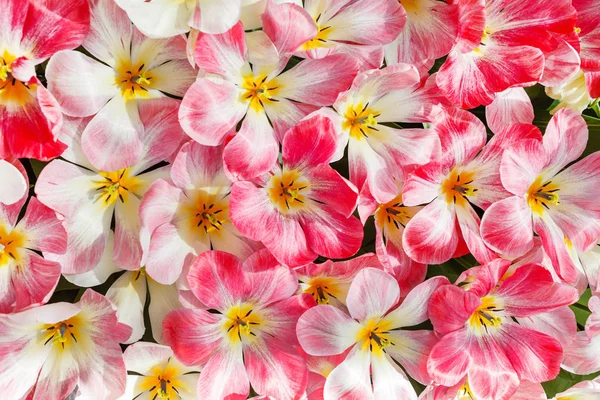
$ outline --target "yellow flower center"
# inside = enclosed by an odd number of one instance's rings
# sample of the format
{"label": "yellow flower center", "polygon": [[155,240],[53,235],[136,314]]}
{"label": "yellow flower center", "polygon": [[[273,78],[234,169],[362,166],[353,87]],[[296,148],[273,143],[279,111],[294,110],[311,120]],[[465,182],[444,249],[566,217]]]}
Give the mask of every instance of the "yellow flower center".
{"label": "yellow flower center", "polygon": [[574,31],[578,36],[581,32],[581,28],[577,27],[574,27]]}
{"label": "yellow flower center", "polygon": [[304,43],[300,48],[301,50],[305,51],[323,47],[328,47],[327,39],[331,33],[332,29],[331,26],[323,25],[320,24],[321,14],[319,14],[315,20],[315,24],[317,28],[317,35],[313,38]]}
{"label": "yellow flower center", "polygon": [[196,227],[198,227],[206,233],[211,233],[222,229],[223,224],[226,220],[228,212],[228,204],[224,201],[218,201],[216,202],[209,201],[203,202],[198,207],[198,211],[195,215],[194,222]]}
{"label": "yellow flower center", "polygon": [[17,264],[21,261],[20,249],[24,246],[25,238],[21,233],[14,231],[9,232],[3,225],[0,225],[0,267],[2,267],[10,264],[11,262]]}
{"label": "yellow flower center", "polygon": [[421,10],[423,6],[425,6],[422,1],[418,0],[399,0],[399,1],[405,10],[408,14],[418,14]]}
{"label": "yellow flower center", "polygon": [[468,380],[466,380],[464,385],[460,387],[459,392],[458,390],[457,396],[458,400],[474,400],[475,398],[472,392],[468,383]]}
{"label": "yellow flower center", "polygon": [[151,72],[145,69],[145,64],[143,63],[132,64],[131,60],[124,60],[116,67],[115,83],[120,89],[122,96],[126,99],[144,98],[149,96],[148,89],[152,87],[152,81],[153,77]]}
{"label": "yellow flower center", "polygon": [[24,104],[29,103],[34,101],[36,96],[37,84],[28,84],[20,81],[13,77],[11,65],[18,58],[4,49],[0,58],[0,104],[12,108],[21,108]]}
{"label": "yellow flower center", "polygon": [[376,221],[388,232],[393,232],[404,228],[411,218],[421,209],[417,207],[409,207],[402,205],[402,200],[401,195],[399,195],[387,203],[379,205],[375,214]]}
{"label": "yellow flower center", "polygon": [[105,179],[95,182],[95,190],[100,193],[96,199],[104,206],[108,206],[115,203],[118,198],[123,203],[127,202],[128,196],[133,195],[139,187],[140,183],[137,177],[129,175],[130,171],[126,168],[115,172],[100,172],[100,175]]}
{"label": "yellow flower center", "polygon": [[550,181],[542,183],[542,177],[538,177],[530,187],[526,194],[528,204],[533,211],[539,215],[543,214],[544,208],[549,210],[552,205],[556,206],[560,204],[558,193],[559,189],[558,185],[554,184]]}
{"label": "yellow flower center", "polygon": [[332,277],[322,276],[308,279],[302,285],[303,289],[303,293],[307,293],[311,295],[318,304],[329,304],[331,298],[337,299],[342,292],[336,279]]}
{"label": "yellow flower center", "polygon": [[374,131],[378,131],[377,127],[377,118],[381,114],[369,108],[369,103],[364,104],[366,105],[361,104],[350,106],[344,114],[343,128],[350,131],[350,136],[358,140],[369,137],[370,134]]}
{"label": "yellow flower center", "polygon": [[78,341],[81,337],[79,328],[82,324],[81,318],[77,315],[66,320],[53,325],[49,324],[46,324],[42,326],[43,332],[42,337],[44,346],[48,345],[52,345],[61,350],[71,350],[73,346],[79,343]]}
{"label": "yellow flower center", "polygon": [[225,317],[223,327],[231,341],[235,343],[240,342],[245,338],[251,340],[257,335],[252,331],[259,327],[263,322],[263,321],[260,315],[254,311],[254,305],[247,303],[243,303],[243,304],[232,306],[224,313]]}
{"label": "yellow flower center", "polygon": [[380,356],[385,352],[384,348],[395,344],[389,340],[388,332],[391,328],[391,324],[385,320],[370,319],[364,324],[357,336],[357,341],[361,346],[364,351],[368,347],[370,351],[376,355]]}
{"label": "yellow flower center", "polygon": [[260,111],[264,109],[264,104],[270,102],[279,102],[279,100],[272,98],[276,95],[279,88],[278,84],[273,80],[267,81],[267,76],[263,74],[256,77],[253,75],[248,75],[244,77],[244,81],[242,85],[243,91],[240,99],[245,102],[249,102],[251,108],[252,108],[256,111]]}
{"label": "yellow flower center", "polygon": [[177,367],[168,364],[163,368],[160,366],[156,366],[151,370],[152,375],[150,376],[144,377],[136,387],[136,393],[141,393],[148,392],[149,398],[164,400],[171,400],[180,399],[180,389],[182,389],[185,384],[177,378],[181,375]]}
{"label": "yellow flower center", "polygon": [[487,333],[489,328],[498,328],[502,322],[502,318],[496,314],[503,311],[503,310],[499,304],[498,300],[492,296],[487,296],[481,299],[482,302],[480,306],[473,312],[468,321],[469,325],[481,333],[482,329]]}
{"label": "yellow flower center", "polygon": [[273,175],[270,179],[268,186],[268,195],[273,204],[283,213],[293,212],[301,210],[305,207],[306,195],[309,188],[309,181],[296,170],[287,171],[283,170],[281,175]]}
{"label": "yellow flower center", "polygon": [[457,168],[454,168],[442,184],[441,192],[446,196],[446,200],[449,204],[450,202],[464,206],[468,203],[468,196],[475,196],[478,189],[473,187],[474,173],[466,171],[461,171]]}
{"label": "yellow flower center", "polygon": [[480,41],[480,46],[476,47],[473,51],[478,54],[481,54],[482,52],[481,46],[485,47],[488,44],[489,40],[489,36],[493,33],[491,28],[490,27],[486,25],[482,34],[482,37]]}

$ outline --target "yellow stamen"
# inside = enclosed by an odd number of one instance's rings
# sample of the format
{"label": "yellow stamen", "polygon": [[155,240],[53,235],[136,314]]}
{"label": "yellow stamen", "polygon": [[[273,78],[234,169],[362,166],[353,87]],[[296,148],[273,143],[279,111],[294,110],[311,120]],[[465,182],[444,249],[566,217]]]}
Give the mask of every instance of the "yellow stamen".
{"label": "yellow stamen", "polygon": [[332,31],[332,27],[326,24],[321,24],[321,13],[315,19],[315,24],[317,29],[317,33],[315,37],[309,40],[303,44],[299,49],[305,51],[312,50],[318,48],[330,47],[333,43],[327,41]]}
{"label": "yellow stamen", "polygon": [[481,299],[481,305],[473,312],[468,321],[469,325],[479,333],[487,332],[488,334],[490,328],[498,328],[502,322],[502,318],[497,314],[503,311],[498,299],[492,296],[487,296]]}
{"label": "yellow stamen", "polygon": [[178,368],[168,361],[166,366],[157,365],[152,368],[150,375],[140,379],[133,393],[140,393],[148,392],[148,398],[151,398],[163,400],[173,400],[181,398],[180,393],[182,389],[187,391],[189,389],[184,382],[179,379],[181,372]]}
{"label": "yellow stamen", "polygon": [[539,215],[543,214],[544,209],[549,210],[551,206],[556,206],[560,205],[558,192],[560,190],[558,186],[550,181],[544,183],[542,178],[540,175],[532,184],[526,193],[526,197],[528,204],[533,211]]}
{"label": "yellow stamen", "polygon": [[375,214],[375,219],[381,228],[383,228],[385,235],[402,230],[410,220],[420,209],[419,207],[407,207],[402,204],[402,197],[401,194],[387,203],[379,205]]}
{"label": "yellow stamen", "polygon": [[313,297],[318,304],[329,304],[331,298],[337,299],[342,293],[338,280],[332,277],[322,276],[310,278],[300,285],[303,287],[303,293],[308,293],[313,296]]}
{"label": "yellow stamen", "polygon": [[8,231],[4,225],[0,225],[0,268],[10,264],[18,266],[22,260],[21,251],[25,244],[26,236],[16,230]]}
{"label": "yellow stamen", "polygon": [[281,87],[275,80],[267,80],[267,76],[263,74],[256,77],[253,75],[248,75],[244,77],[244,81],[241,86],[244,90],[241,95],[240,100],[243,102],[249,102],[251,107],[256,111],[260,111],[264,109],[264,105],[273,102],[278,102],[280,101],[274,98]]}
{"label": "yellow stamen", "polygon": [[259,313],[255,310],[256,306],[249,303],[243,303],[243,304],[232,306],[224,313],[225,317],[222,328],[227,334],[230,340],[235,343],[240,342],[245,338],[248,340],[253,340],[256,336],[255,330],[261,326],[264,322]]}
{"label": "yellow stamen", "polygon": [[283,213],[296,212],[305,208],[307,197],[310,187],[309,181],[296,170],[287,171],[285,170],[279,175],[273,175],[270,180],[268,186],[268,191],[269,197],[273,204]]}
{"label": "yellow stamen", "polygon": [[121,94],[125,99],[145,98],[149,97],[148,89],[152,88],[153,82],[153,76],[151,71],[147,70],[145,64],[141,62],[134,64],[129,60],[123,60],[116,66],[115,84],[120,88]]}
{"label": "yellow stamen", "polygon": [[367,138],[378,131],[377,124],[377,119],[381,114],[368,107],[369,103],[364,104],[360,103],[359,104],[348,107],[344,115],[345,118],[343,124],[343,128],[350,131],[350,136],[358,140],[365,138]]}
{"label": "yellow stamen", "polygon": [[454,168],[442,184],[441,193],[445,195],[447,203],[454,203],[463,206],[468,205],[468,197],[475,196],[478,189],[474,187],[473,183],[475,175],[473,172],[466,171],[462,171],[458,168]]}
{"label": "yellow stamen", "polygon": [[6,106],[10,109],[20,109],[24,105],[35,101],[36,96],[37,84],[29,84],[18,80],[12,76],[12,72],[11,65],[18,57],[5,50],[0,54],[0,105]]}
{"label": "yellow stamen", "polygon": [[374,354],[380,356],[385,352],[384,348],[395,344],[389,340],[389,331],[392,326],[387,320],[370,319],[364,323],[362,328],[357,335],[357,341],[361,346],[363,350],[369,349]]}
{"label": "yellow stamen", "polygon": [[141,183],[137,177],[130,175],[129,169],[122,169],[115,172],[100,172],[100,174],[104,179],[95,182],[95,191],[100,193],[95,199],[102,207],[114,204],[118,199],[123,203],[127,202],[130,195],[135,195],[138,190],[139,190]]}
{"label": "yellow stamen", "polygon": [[77,345],[82,345],[80,340],[84,339],[83,335],[80,329],[84,324],[81,318],[77,315],[64,321],[59,322],[55,324],[45,324],[41,327],[42,331],[41,339],[44,346],[49,345],[53,345],[60,350],[70,350]]}

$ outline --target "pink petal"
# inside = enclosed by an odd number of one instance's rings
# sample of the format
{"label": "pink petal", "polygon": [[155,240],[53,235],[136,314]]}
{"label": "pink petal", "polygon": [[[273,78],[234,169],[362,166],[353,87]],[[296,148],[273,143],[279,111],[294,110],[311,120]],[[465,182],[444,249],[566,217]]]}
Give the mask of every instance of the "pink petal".
{"label": "pink petal", "polygon": [[222,180],[223,168],[223,159],[222,161],[223,148],[218,146],[214,147],[205,146],[195,142],[190,142],[181,147],[172,165],[171,172],[171,178],[176,187],[183,189],[188,189],[211,186],[215,180]]}
{"label": "pink petal", "polygon": [[373,398],[380,399],[388,399],[395,398],[399,399],[416,400],[417,396],[415,390],[406,377],[403,370],[395,364],[396,363],[385,354],[381,357],[375,356],[371,352],[371,360],[373,387]]}
{"label": "pink petal", "polygon": [[46,77],[48,81],[48,88],[60,104],[65,114],[78,117],[90,116],[96,114],[112,98],[120,95],[118,88],[114,85],[115,71],[111,68],[79,52],[73,51],[61,51],[53,56],[48,63],[46,71]]}
{"label": "pink petal", "polygon": [[138,109],[140,120],[144,128],[141,138],[143,149],[140,158],[132,168],[131,173],[139,174],[156,165],[164,161],[171,162],[182,143],[188,139],[181,127],[178,120],[177,115],[180,105],[180,101],[166,97],[162,97],[143,101],[138,104]]}
{"label": "pink petal", "polygon": [[489,248],[501,254],[511,257],[518,257],[523,255],[533,247],[533,227],[531,211],[523,198],[516,196],[512,196],[491,205],[486,211],[483,216],[480,228],[481,236],[483,240]]}
{"label": "pink petal", "polygon": [[126,202],[117,202],[115,209],[115,241],[113,259],[116,265],[124,269],[133,270],[141,268],[142,250],[140,242],[140,225],[139,212],[140,200],[134,196],[129,196]]}
{"label": "pink petal", "polygon": [[219,348],[222,339],[221,332],[221,322],[219,317],[206,311],[198,309],[179,309],[170,312],[163,321],[163,337],[166,343],[172,348],[174,353],[179,360],[186,365],[191,366],[203,365],[209,361],[212,357],[219,357],[220,352]]}
{"label": "pink petal", "polygon": [[457,109],[453,109],[444,113],[440,113],[432,123],[432,129],[439,135],[443,155],[451,158],[455,165],[471,160],[481,149],[485,145],[487,137],[485,127],[481,121],[473,114],[463,110]]}
{"label": "pink petal", "polygon": [[363,227],[359,220],[354,216],[346,217],[340,214],[332,207],[323,205],[316,211],[312,211],[308,214],[300,219],[300,224],[305,234],[308,247],[312,251],[327,258],[348,258],[355,254],[359,249],[362,243],[363,237]]}
{"label": "pink petal", "polygon": [[505,352],[515,370],[521,379],[536,383],[554,379],[560,370],[560,363],[562,359],[562,348],[559,342],[549,336],[539,332],[522,327],[517,324],[510,323],[504,328],[504,332],[498,340]]}
{"label": "pink petal", "polygon": [[199,3],[199,8],[196,8],[196,14],[193,19],[190,20],[190,24],[193,28],[198,29],[202,32],[214,34],[218,34],[226,31],[232,27],[239,20],[240,14],[241,0],[233,0],[230,2],[223,4],[201,0]]}
{"label": "pink petal", "polygon": [[583,375],[593,373],[595,373],[600,370],[600,335],[591,338],[586,335],[586,332],[577,332],[572,343],[564,348],[564,353],[563,368],[574,373]]}
{"label": "pink petal", "polygon": [[[0,174],[3,178],[5,188],[0,195],[0,208],[4,208],[4,206],[12,205],[19,202],[26,195],[28,184],[24,176],[21,172],[19,168],[10,162],[0,158]],[[18,160],[16,163],[20,163]]]}
{"label": "pink petal", "polygon": [[444,199],[436,199],[421,210],[410,220],[406,226],[403,236],[403,245],[405,252],[414,260],[426,264],[439,264],[448,260],[452,257],[458,246],[459,236],[457,233],[456,218],[453,204],[448,204]]}
{"label": "pink petal", "polygon": [[424,322],[429,319],[428,310],[430,298],[435,291],[441,286],[450,284],[447,278],[439,276],[431,278],[415,286],[405,297],[401,304],[397,308],[386,315],[385,319],[392,322],[393,329],[400,327],[415,326]]}
{"label": "pink petal", "polygon": [[209,74],[215,74],[229,80],[238,79],[241,69],[246,63],[247,47],[245,37],[244,29],[240,21],[225,33],[214,34],[200,33],[197,39],[194,57],[196,62],[201,69]]}
{"label": "pink petal", "polygon": [[573,283],[577,281],[579,273],[570,255],[565,242],[565,236],[561,229],[556,224],[550,216],[546,215],[542,218],[534,218],[534,229],[540,238],[545,251],[549,257],[553,267],[559,277],[567,283]]}
{"label": "pink petal", "polygon": [[527,317],[532,315],[550,311],[576,302],[578,298],[578,294],[575,289],[566,285],[554,282],[550,273],[540,265],[530,264],[518,268],[514,274],[505,280],[494,294],[502,299],[506,312],[517,317]]}
{"label": "pink petal", "polygon": [[356,208],[357,198],[356,189],[350,184],[335,170],[326,164],[322,164],[304,171],[311,184],[310,189],[310,198],[327,206],[331,209],[345,217],[350,217]]}
{"label": "pink petal", "polygon": [[[476,295],[453,285],[443,285],[431,295],[429,302],[428,311],[429,317],[433,325],[435,331],[443,334],[447,334],[461,329],[475,310],[481,303],[480,298]],[[448,304],[453,304],[453,307],[448,307]]]}
{"label": "pink petal", "polygon": [[[208,78],[199,78],[188,90],[181,103],[179,114],[179,120],[183,129],[191,138],[204,145],[216,146],[223,143],[226,137],[236,126],[246,113],[247,107],[239,101],[240,93],[232,83],[218,79]],[[210,96],[205,95],[210,92]]]}
{"label": "pink petal", "polygon": [[39,63],[60,50],[73,49],[81,45],[89,30],[90,18],[90,11],[86,1],[80,0],[68,3],[47,0],[30,4],[22,29],[21,45],[27,49]]}
{"label": "pink petal", "polygon": [[282,155],[284,164],[292,169],[301,169],[322,164],[329,163],[336,149],[337,136],[335,128],[332,121],[328,118],[322,115],[315,116],[301,121],[286,133],[283,143],[283,151]]}
{"label": "pink petal", "polygon": [[238,258],[229,253],[218,251],[209,251],[198,256],[191,266],[187,277],[188,283],[191,290],[198,299],[209,308],[220,310],[224,310],[244,298],[244,294],[248,288],[242,268],[241,264]]}
{"label": "pink petal", "polygon": [[295,4],[287,3],[273,4],[266,7],[265,11],[262,15],[263,30],[271,39],[278,50],[279,54],[283,55],[294,52],[304,43],[317,35],[317,28],[315,23],[307,12],[301,7]]}
{"label": "pink petal", "polygon": [[374,44],[381,45],[391,43],[400,33],[406,21],[406,14],[404,10],[397,1],[389,0],[382,1],[366,0],[359,0],[355,2],[349,3],[344,7],[329,20],[328,25],[332,26],[332,31],[327,39],[364,44]]}
{"label": "pink petal", "polygon": [[[441,68],[437,76],[437,84],[451,101],[463,108],[473,108],[479,105],[489,105],[495,97],[495,93],[504,91],[510,87],[536,81],[540,78],[543,68],[543,55],[541,51],[535,48],[527,46],[508,46],[492,42],[485,46],[482,55],[469,53],[461,54],[454,49],[449,55],[447,60]],[[499,64],[505,65],[507,67],[501,70],[494,67]]]}
{"label": "pink petal", "polygon": [[270,396],[277,399],[300,399],[306,387],[307,379],[307,371],[305,361],[300,355],[288,352],[284,348],[283,344],[274,338],[266,337],[262,343],[255,345],[244,346],[244,362],[246,366],[248,377],[254,390],[259,394]]}
{"label": "pink petal", "polygon": [[458,330],[442,337],[441,339],[432,349],[427,362],[427,368],[430,375],[433,380],[438,383],[445,386],[452,386],[463,380],[467,372],[473,364],[467,350],[469,345],[466,331],[462,330]]}
{"label": "pink petal", "polygon": [[[374,268],[365,268],[358,273],[354,278],[351,285],[346,299],[346,303],[351,316],[355,319],[361,321],[367,320],[371,318],[380,318],[398,302],[400,293],[398,285],[394,278],[385,272]],[[373,288],[379,288],[374,291]]]}
{"label": "pink petal", "polygon": [[403,367],[412,378],[423,384],[430,384],[432,380],[427,370],[427,361],[432,348],[439,340],[434,332],[421,330],[413,331],[397,330],[389,333],[389,339],[396,345],[385,348],[386,352]]}
{"label": "pink petal", "polygon": [[344,54],[336,54],[317,60],[306,59],[298,64],[294,67],[278,76],[277,79],[281,86],[277,92],[277,97],[283,97],[295,101],[320,106],[328,106],[334,103],[339,93],[343,92],[349,88],[358,70],[357,62],[351,57]]}
{"label": "pink petal", "polygon": [[552,311],[530,316],[526,318],[519,318],[518,322],[521,326],[544,333],[558,340],[564,348],[573,342],[577,331],[577,325],[574,312],[568,307],[561,307]]}
{"label": "pink petal", "polygon": [[93,166],[103,171],[114,171],[134,165],[140,160],[143,150],[143,145],[141,138],[144,128],[140,119],[137,100],[128,101],[121,96],[117,96],[112,99],[97,113],[84,130],[81,138],[83,151]]}
{"label": "pink petal", "polygon": [[296,275],[286,266],[279,265],[266,248],[257,252],[246,260],[243,265],[244,270],[248,270],[248,263],[264,262],[265,258],[270,258],[277,264],[259,271],[246,272],[246,280],[244,284],[246,288],[245,292],[245,296],[264,306],[287,299],[295,293],[298,287],[298,281]]}
{"label": "pink petal", "polygon": [[249,379],[242,355],[242,346],[229,347],[218,347],[202,370],[198,383],[198,400],[226,399],[237,400],[243,400],[247,398],[250,390]]}
{"label": "pink petal", "polygon": [[488,125],[492,131],[497,134],[506,126],[518,123],[525,123],[529,124],[533,123],[534,115],[534,110],[528,95],[523,88],[517,87],[510,88],[500,93],[496,96],[491,104],[486,107],[486,118]]}
{"label": "pink petal", "polygon": [[520,376],[516,373],[511,363],[512,359],[508,353],[498,342],[494,337],[485,340],[484,338],[473,337],[469,339],[468,351],[471,361],[468,372],[468,380],[470,388],[476,398],[487,399],[487,400],[498,399],[508,400],[517,391]]}
{"label": "pink petal", "polygon": [[132,38],[134,30],[130,20],[127,15],[115,2],[100,0],[93,3],[88,2],[91,12],[90,30],[83,43],[83,47],[96,58],[105,63],[110,65],[114,65],[117,59],[123,55],[130,53]]}
{"label": "pink petal", "polygon": [[369,375],[370,365],[370,353],[367,351],[361,351],[357,345],[351,351],[343,362],[333,369],[327,378],[324,388],[324,398],[329,399],[363,400],[372,398],[372,389]]}
{"label": "pink petal", "polygon": [[0,131],[4,133],[0,139],[0,154],[3,152],[16,158],[31,158],[46,161],[59,156],[66,149],[66,145],[57,139],[56,135],[62,124],[62,116],[59,105],[51,94],[38,82],[36,96],[37,100],[26,104],[15,112],[11,112],[5,107],[0,108]]}
{"label": "pink petal", "polygon": [[257,112],[250,108],[240,130],[226,146],[223,154],[224,162],[228,171],[235,177],[239,179],[249,180],[270,171],[277,160],[278,152],[278,145],[275,139],[273,129],[269,123],[267,116],[263,111]]}
{"label": "pink petal", "polygon": [[[9,275],[11,281],[6,283],[9,288],[9,293],[2,293],[2,298],[0,301],[0,309],[4,312],[14,312],[22,310],[30,306],[43,304],[47,302],[54,291],[60,277],[61,268],[59,263],[44,259],[38,255],[27,250],[20,268],[14,271]],[[1,286],[5,286],[4,282]],[[5,300],[13,300],[8,302]]]}
{"label": "pink petal", "polygon": [[539,82],[543,85],[549,87],[558,86],[569,81],[579,72],[580,66],[580,58],[577,50],[564,40],[559,40],[559,45],[552,51],[545,54],[544,70]]}
{"label": "pink petal", "polygon": [[457,37],[458,23],[458,10],[457,5],[431,1],[421,3],[407,13],[407,20],[403,30],[395,41],[390,46],[396,47],[397,59],[400,62],[413,63],[428,59],[437,59],[449,53]]}
{"label": "pink petal", "polygon": [[491,261],[497,257],[495,253],[488,248],[481,238],[480,229],[480,218],[470,204],[463,207],[456,207],[455,209],[462,236],[475,259],[482,264]]}
{"label": "pink petal", "polygon": [[577,112],[570,109],[561,109],[552,118],[549,123],[544,136],[543,143],[548,159],[550,171],[546,172],[548,176],[552,176],[559,172],[566,165],[580,157],[585,149],[588,137],[588,128],[583,118]]}
{"label": "pink petal", "polygon": [[329,305],[319,305],[308,310],[300,317],[296,328],[298,340],[303,348],[308,354],[322,356],[340,354],[357,342],[357,335],[362,328],[359,324],[337,308]]}
{"label": "pink petal", "polygon": [[41,203],[37,198],[32,197],[29,202],[25,215],[17,225],[16,229],[22,231],[26,238],[26,247],[30,249],[59,254],[63,254],[66,250],[67,246],[67,234],[55,212]]}
{"label": "pink petal", "polygon": [[[268,248],[279,261],[288,266],[298,266],[306,264],[314,260],[318,255],[308,248],[304,231],[298,222],[282,215],[277,211],[273,210],[272,205],[265,191],[258,188],[251,182],[236,182],[232,187],[230,206],[230,215],[233,223],[240,232],[253,240],[260,241]],[[266,225],[270,229],[265,229]]]}

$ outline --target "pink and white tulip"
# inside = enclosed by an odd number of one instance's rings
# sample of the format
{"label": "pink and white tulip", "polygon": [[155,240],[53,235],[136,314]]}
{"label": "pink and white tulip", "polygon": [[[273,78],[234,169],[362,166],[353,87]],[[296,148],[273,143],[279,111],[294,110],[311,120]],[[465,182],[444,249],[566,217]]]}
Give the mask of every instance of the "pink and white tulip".
{"label": "pink and white tulip", "polygon": [[[106,248],[113,216],[115,220],[113,262],[123,269],[138,270],[142,265],[142,251],[139,235],[140,227],[139,208],[142,197],[155,180],[169,177],[169,167],[165,166],[145,172],[150,168],[172,157],[179,147],[185,135],[178,126],[176,116],[178,102],[172,99],[162,98],[146,101],[140,105],[140,117],[145,130],[141,138],[143,147],[140,161],[115,171],[101,170],[85,156],[81,146],[82,134],[90,124],[90,119],[65,119],[65,129],[61,138],[70,144],[70,148],[63,156],[67,161],[55,160],[44,168],[38,179],[35,190],[41,202],[64,217],[63,224],[68,234],[68,246],[65,255],[55,255],[50,258],[61,263],[63,274],[78,274],[90,271],[98,265]],[[128,158],[126,154],[121,152],[110,155],[116,160]]]}
{"label": "pink and white tulip", "polygon": [[584,151],[588,136],[588,129],[582,117],[573,110],[563,108],[552,118],[542,140],[532,138],[519,141],[503,153],[500,170],[503,187],[513,195],[491,205],[482,218],[481,231],[482,238],[489,247],[500,254],[513,258],[521,256],[533,247],[533,232],[537,233],[541,240],[545,251],[549,256],[558,276],[566,282],[574,283],[579,275],[570,253],[571,247],[583,253],[595,246],[600,235],[600,212],[594,200],[599,196],[600,178],[597,172],[600,167],[600,153],[595,153],[565,169],[568,164],[576,160]]}
{"label": "pink and white tulip", "polygon": [[427,308],[431,294],[439,287],[449,282],[443,277],[433,278],[415,287],[397,308],[400,292],[398,284],[392,276],[378,269],[366,268],[358,273],[351,284],[347,299],[349,315],[330,305],[319,305],[305,312],[298,321],[297,332],[298,339],[304,351],[313,356],[328,356],[340,354],[350,349],[344,361],[331,371],[324,386],[324,400],[331,400],[343,398],[362,399],[416,399],[417,396],[403,371],[397,366],[396,361],[416,380],[425,384],[432,383],[426,368],[427,357],[437,339],[431,331],[418,330],[408,331],[399,328],[418,325],[428,319]]}
{"label": "pink and white tulip", "polygon": [[397,193],[398,183],[403,181],[406,173],[418,166],[425,164],[439,155],[440,146],[438,137],[434,131],[429,129],[395,129],[384,124],[389,122],[430,123],[441,109],[440,104],[445,104],[446,100],[441,97],[433,79],[423,78],[422,83],[417,68],[407,64],[398,64],[379,70],[371,70],[359,74],[348,91],[340,95],[333,106],[338,115],[333,116],[340,136],[337,155],[341,157],[344,148],[348,143],[348,158],[351,182],[361,191],[367,182],[373,196],[378,202],[385,203],[393,199]]}
{"label": "pink and white tulip", "polygon": [[164,284],[171,284],[177,280],[185,268],[189,266],[195,257],[205,251],[214,250],[226,251],[244,259],[261,247],[259,243],[249,240],[240,234],[230,221],[229,207],[231,184],[223,169],[223,150],[222,146],[208,147],[195,142],[190,142],[183,146],[174,160],[170,173],[170,180],[158,180],[150,187],[140,206],[142,247],[144,251],[144,264],[148,274],[157,281]]}
{"label": "pink and white tulip", "polygon": [[17,223],[15,215],[0,204],[0,313],[16,312],[32,306],[44,304],[49,300],[58,282],[61,272],[61,266],[56,262],[41,257],[37,252],[64,253],[67,247],[67,235],[55,213],[50,209],[39,202],[37,198],[31,197],[23,218]]}
{"label": "pink and white tulip", "polygon": [[465,288],[453,285],[445,285],[434,292],[429,303],[429,313],[434,329],[441,338],[432,350],[427,364],[429,373],[436,383],[450,387],[468,381],[468,389],[478,400],[509,399],[515,393],[522,380],[537,383],[552,379],[559,373],[563,350],[559,341],[535,329],[513,322],[512,317],[525,318],[559,309],[577,301],[578,295],[575,289],[563,284],[554,282],[550,273],[539,265],[531,264],[519,268],[511,275],[507,274],[511,261],[498,259],[482,266],[473,275],[474,280]]}
{"label": "pink and white tulip", "polygon": [[33,400],[52,399],[63,400],[77,388],[81,394],[96,399],[113,399],[123,394],[125,387],[125,366],[120,345],[130,334],[131,328],[118,322],[113,306],[105,297],[91,290],[87,290],[77,304],[65,303],[55,303],[29,309],[19,313],[0,315],[0,356],[3,361],[0,367],[0,383],[3,389],[3,395],[11,399],[20,399],[27,396]]}
{"label": "pink and white tulip", "polygon": [[77,0],[66,2],[43,0],[1,0],[0,5],[1,12],[0,19],[0,157],[31,158],[47,160],[57,157],[67,148],[57,137],[62,123],[61,110],[55,99],[46,89],[36,75],[35,66],[42,63],[58,51],[76,48],[82,43],[89,29],[90,15],[87,0]]}
{"label": "pink and white tulip", "polygon": [[[546,55],[556,49],[559,43],[554,35],[568,34],[572,33],[575,25],[576,13],[569,0],[560,0],[554,3],[552,8],[548,8],[546,2],[539,0],[532,0],[521,2],[513,2],[509,0],[455,0],[451,2],[458,5],[459,13],[459,34],[457,42],[437,75],[437,84],[453,103],[462,108],[471,108],[492,103],[496,94],[514,86],[529,86],[541,80],[547,63]],[[506,68],[497,68],[502,64]]]}
{"label": "pink and white tulip", "polygon": [[[180,123],[187,134],[202,145],[213,146],[225,144],[224,157],[226,168],[232,176],[242,179],[251,179],[270,170],[278,155],[278,142],[282,142],[285,132],[307,115],[321,107],[333,104],[338,94],[349,87],[358,70],[357,61],[348,55],[335,55],[319,60],[304,60],[285,72],[281,73],[288,60],[288,56],[261,58],[265,51],[276,51],[274,45],[265,34],[257,43],[249,41],[242,26],[240,22],[227,32],[219,35],[201,34],[197,40],[195,50],[195,61],[206,74],[193,84],[184,97],[179,114]],[[289,34],[285,43],[280,43],[279,54],[285,54],[285,48],[302,42],[303,38],[294,34],[289,26]],[[244,119],[237,134],[235,127]]]}
{"label": "pink and white tulip", "polygon": [[128,347],[123,354],[126,369],[134,374],[127,376],[127,386],[126,395],[121,400],[142,399],[166,399],[197,400],[196,388],[200,372],[199,368],[184,366],[174,355],[172,349],[167,346],[146,342],[138,342]]}
{"label": "pink and white tulip", "polygon": [[148,39],[133,27],[126,14],[111,0],[93,0],[91,4],[91,29],[82,47],[96,59],[75,51],[63,51],[56,54],[49,61],[46,72],[49,90],[56,98],[65,114],[72,117],[92,117],[82,135],[82,146],[84,154],[98,168],[105,171],[116,171],[139,163],[143,156],[145,129],[141,106],[152,99],[167,99],[166,95],[182,97],[195,78],[196,73],[186,60],[186,40],[182,37],[160,40]]}
{"label": "pink and white tulip", "polygon": [[361,246],[363,231],[360,221],[352,215],[356,207],[357,195],[356,189],[328,164],[336,151],[336,135],[332,121],[321,115],[316,115],[299,123],[285,134],[282,147],[282,165],[276,164],[271,166],[271,171],[253,181],[238,181],[232,185],[230,205],[230,216],[235,227],[248,238],[262,242],[280,262],[291,267],[301,266],[312,262],[319,255],[329,258],[346,258],[355,254]]}
{"label": "pink and white tulip", "polygon": [[199,256],[191,267],[187,278],[191,290],[198,300],[218,313],[210,313],[204,310],[184,308],[169,313],[163,323],[165,340],[179,360],[185,365],[203,367],[197,389],[198,399],[247,399],[251,385],[257,394],[280,399],[300,399],[306,389],[307,371],[303,357],[294,349],[296,321],[301,314],[316,303],[308,294],[294,295],[298,286],[297,278],[289,268],[281,265],[265,250],[261,250],[242,263],[233,255],[217,251],[205,252]]}
{"label": "pink and white tulip", "polygon": [[402,239],[404,249],[411,259],[421,263],[441,264],[454,256],[464,255],[462,241],[476,259],[483,263],[495,259],[495,255],[483,242],[480,235],[480,219],[472,205],[485,209],[494,203],[511,195],[503,187],[500,180],[500,160],[505,147],[526,137],[539,137],[539,132],[533,131],[526,126],[515,125],[500,132],[486,145],[487,134],[484,124],[472,114],[455,108],[437,116],[432,125],[432,131],[439,136],[442,146],[442,156],[417,169],[409,175],[404,186],[402,196],[403,204],[410,207],[426,204],[424,208],[416,213],[407,223]]}

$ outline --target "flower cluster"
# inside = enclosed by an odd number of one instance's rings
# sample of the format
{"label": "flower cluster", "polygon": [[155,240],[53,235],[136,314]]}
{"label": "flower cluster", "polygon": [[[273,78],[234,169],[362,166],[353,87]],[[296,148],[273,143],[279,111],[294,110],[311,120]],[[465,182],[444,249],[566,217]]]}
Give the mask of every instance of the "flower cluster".
{"label": "flower cluster", "polygon": [[[600,399],[600,253],[600,132],[600,1],[589,0],[0,0],[0,387],[7,400],[173,400],[180,399],[367,400]],[[576,377],[565,385],[560,376]]]}

